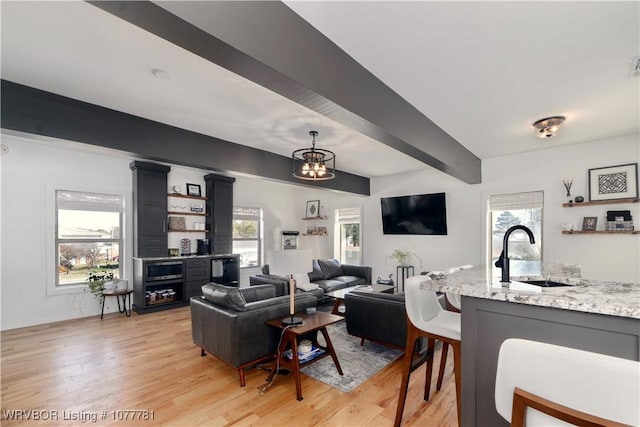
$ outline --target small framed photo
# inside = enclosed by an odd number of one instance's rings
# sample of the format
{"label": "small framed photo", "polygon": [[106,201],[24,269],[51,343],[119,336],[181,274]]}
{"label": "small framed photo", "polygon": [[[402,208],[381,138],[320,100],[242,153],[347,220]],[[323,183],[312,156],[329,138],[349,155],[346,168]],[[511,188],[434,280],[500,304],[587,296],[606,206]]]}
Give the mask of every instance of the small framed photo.
{"label": "small framed photo", "polygon": [[627,164],[607,167],[589,169],[589,189],[590,201],[607,200],[627,198],[638,198],[638,163]]}
{"label": "small framed photo", "polygon": [[596,217],[583,217],[582,231],[596,231],[597,222],[598,218]]}
{"label": "small framed photo", "polygon": [[188,183],[186,184],[187,190],[187,195],[192,196],[201,197],[201,186],[198,184],[194,184]]}
{"label": "small framed photo", "polygon": [[306,206],[305,217],[308,218],[315,218],[320,216],[320,201],[318,200],[314,200],[312,201],[308,201],[306,202]]}

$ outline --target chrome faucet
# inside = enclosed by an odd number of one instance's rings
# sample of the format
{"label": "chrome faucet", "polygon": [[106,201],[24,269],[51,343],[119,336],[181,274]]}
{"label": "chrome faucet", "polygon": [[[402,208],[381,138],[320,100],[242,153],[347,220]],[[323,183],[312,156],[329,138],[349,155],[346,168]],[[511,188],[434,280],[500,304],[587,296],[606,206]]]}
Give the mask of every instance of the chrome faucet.
{"label": "chrome faucet", "polygon": [[531,245],[535,244],[534,236],[531,230],[525,226],[521,225],[516,225],[511,227],[505,232],[503,240],[503,250],[495,264],[496,267],[500,267],[502,271],[501,278],[501,283],[510,283],[510,269],[508,253],[508,240],[510,236],[514,231],[519,230],[523,230],[528,234]]}

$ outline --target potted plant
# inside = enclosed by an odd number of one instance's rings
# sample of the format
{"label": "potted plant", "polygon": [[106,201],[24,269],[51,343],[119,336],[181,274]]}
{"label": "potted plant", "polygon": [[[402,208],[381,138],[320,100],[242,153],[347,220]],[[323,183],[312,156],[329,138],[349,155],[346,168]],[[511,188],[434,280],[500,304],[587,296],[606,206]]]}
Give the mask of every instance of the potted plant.
{"label": "potted plant", "polygon": [[102,271],[93,271],[89,272],[89,277],[85,280],[90,290],[96,297],[100,297],[105,289],[105,283],[109,282],[113,282],[117,283],[119,279],[114,279],[113,272],[104,270]]}
{"label": "potted plant", "polygon": [[411,262],[414,258],[420,262],[420,258],[414,253],[410,251],[406,250],[399,249],[395,249],[389,257],[389,258],[395,260],[399,266],[407,266],[411,265]]}

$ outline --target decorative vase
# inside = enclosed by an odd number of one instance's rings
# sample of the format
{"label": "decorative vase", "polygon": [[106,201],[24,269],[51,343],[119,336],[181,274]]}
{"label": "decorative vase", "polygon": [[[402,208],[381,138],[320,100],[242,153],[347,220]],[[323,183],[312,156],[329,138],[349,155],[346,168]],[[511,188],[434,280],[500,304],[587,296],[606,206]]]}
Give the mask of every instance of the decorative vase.
{"label": "decorative vase", "polygon": [[128,280],[124,280],[120,279],[116,284],[116,290],[121,291],[127,290],[128,288]]}

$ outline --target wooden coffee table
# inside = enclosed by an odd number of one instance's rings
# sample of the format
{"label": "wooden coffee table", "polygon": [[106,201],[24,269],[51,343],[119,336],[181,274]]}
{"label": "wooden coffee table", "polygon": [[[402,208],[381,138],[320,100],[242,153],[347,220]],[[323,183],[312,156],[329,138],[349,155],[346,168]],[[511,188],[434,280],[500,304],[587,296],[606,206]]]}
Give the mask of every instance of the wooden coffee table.
{"label": "wooden coffee table", "polygon": [[339,307],[343,304],[344,300],[346,294],[355,290],[356,290],[385,293],[391,293],[395,290],[395,286],[391,285],[372,284],[368,285],[362,285],[350,287],[331,292],[326,293],[326,296],[334,297],[334,305],[331,312],[332,314],[337,315],[344,316],[344,313],[339,312]]}
{"label": "wooden coffee table", "polygon": [[[265,322],[270,326],[284,331],[277,353],[277,359],[272,368],[266,380],[271,382],[278,367],[284,367],[290,369],[293,373],[296,383],[297,401],[303,400],[302,394],[300,372],[300,368],[311,364],[318,360],[330,355],[339,374],[343,376],[343,372],[326,328],[329,325],[343,320],[342,317],[333,315],[328,313],[318,312],[314,314],[300,313],[296,313],[295,316],[303,319],[303,325],[286,327],[282,323],[282,317]],[[300,361],[298,353],[298,338],[303,337],[311,340],[314,346],[321,350],[308,360]],[[317,338],[318,331],[322,333],[327,346],[319,345]],[[288,359],[285,355],[286,350],[291,350],[292,359]]]}

